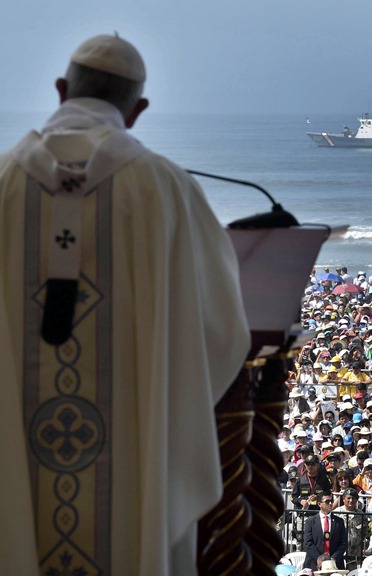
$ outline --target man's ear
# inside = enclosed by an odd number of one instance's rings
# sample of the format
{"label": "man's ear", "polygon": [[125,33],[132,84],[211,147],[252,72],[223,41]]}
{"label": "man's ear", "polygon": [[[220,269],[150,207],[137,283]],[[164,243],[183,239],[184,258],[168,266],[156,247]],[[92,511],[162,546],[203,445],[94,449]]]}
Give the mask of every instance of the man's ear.
{"label": "man's ear", "polygon": [[137,102],[133,109],[124,117],[126,127],[129,128],[133,127],[137,119],[142,112],[149,106],[149,102],[148,100],[144,98],[140,98]]}
{"label": "man's ear", "polygon": [[67,90],[68,84],[66,79],[64,78],[58,78],[55,83],[55,85],[60,97],[60,103],[63,103],[66,99],[67,101]]}

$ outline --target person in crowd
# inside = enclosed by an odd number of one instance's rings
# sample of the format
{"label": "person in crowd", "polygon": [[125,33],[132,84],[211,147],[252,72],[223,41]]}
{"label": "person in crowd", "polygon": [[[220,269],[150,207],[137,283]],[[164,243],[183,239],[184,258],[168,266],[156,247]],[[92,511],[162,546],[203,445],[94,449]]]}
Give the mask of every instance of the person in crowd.
{"label": "person in crowd", "polygon": [[358,443],[360,439],[360,436],[361,426],[357,425],[355,425],[351,427],[350,432],[351,437],[352,435],[353,445],[353,455],[354,455],[356,451],[355,448],[357,448]]}
{"label": "person in crowd", "polygon": [[[332,559],[332,562],[329,554],[324,554],[323,552],[317,559],[317,574],[319,574],[323,573],[322,570],[323,562],[325,562],[324,567],[325,571],[327,568],[327,562],[331,560],[332,567],[332,571],[337,571],[337,567]],[[329,573],[328,570],[327,573]]]}
{"label": "person in crowd", "polygon": [[328,440],[322,443],[321,461],[323,462],[326,461],[327,458],[329,454],[333,452],[334,448],[330,441]]}
{"label": "person in crowd", "polygon": [[372,382],[370,376],[362,371],[364,364],[359,360],[352,362],[351,366],[351,370],[345,373],[341,380],[341,384],[349,386],[349,394],[355,395],[359,390],[366,390],[366,384],[371,384]]}
{"label": "person in crowd", "polygon": [[[367,458],[364,462],[362,472],[355,477],[353,481],[354,485],[359,487],[365,494],[371,494],[372,490],[372,458]],[[372,512],[372,498],[367,498],[366,505],[366,512]]]}
{"label": "person in crowd", "polygon": [[352,416],[348,410],[344,410],[340,412],[338,424],[333,428],[332,435],[340,434],[340,435],[344,437],[348,432],[352,426]]}
{"label": "person in crowd", "polygon": [[335,419],[336,419],[335,411],[331,409],[327,409],[324,414],[324,419],[329,421],[331,424],[333,429],[335,427],[336,423]]}
{"label": "person in crowd", "polygon": [[347,548],[347,537],[345,525],[342,519],[332,514],[332,495],[330,491],[324,491],[317,494],[317,504],[320,510],[318,514],[313,515],[307,518],[305,522],[304,541],[304,550],[306,554],[303,566],[316,571],[318,557],[323,553],[329,554],[335,561],[338,569],[345,570],[344,556]]}
{"label": "person in crowd", "polygon": [[[103,35],[88,39],[74,51],[65,76],[55,81],[61,104],[40,133],[33,131],[0,157],[1,283],[0,287],[2,398],[0,421],[10,434],[7,440],[0,435],[2,463],[2,508],[1,565],[17,576],[36,574],[90,574],[172,576],[180,574],[196,575],[196,530],[198,519],[219,502],[223,491],[214,408],[244,364],[251,343],[240,288],[238,261],[230,239],[209,206],[199,185],[188,173],[164,157],[150,151],[127,132],[149,104],[143,93],[146,76],[144,61],[134,46],[116,35]],[[64,508],[68,518],[66,525],[60,513]],[[65,42],[72,36],[61,31]],[[41,568],[37,557],[36,540],[39,548]]]}
{"label": "person in crowd", "polygon": [[334,495],[337,490],[337,483],[336,479],[337,473],[337,469],[331,464],[326,464],[326,470],[327,476],[331,485],[331,491]]}
{"label": "person in crowd", "polygon": [[335,452],[331,452],[333,453],[328,454],[326,460],[330,466],[332,466],[336,471],[337,472],[340,468],[341,470],[342,463],[342,459],[340,454]]}
{"label": "person in crowd", "polygon": [[318,362],[314,362],[313,367],[313,375],[314,383],[319,383],[323,372],[322,364]]}
{"label": "person in crowd", "polygon": [[355,455],[350,458],[349,461],[348,465],[351,469],[357,466],[358,466],[358,459],[361,451],[362,452],[367,452],[368,455],[369,453],[368,440],[364,439],[360,439],[357,443],[356,451]]}
{"label": "person in crowd", "polygon": [[315,348],[313,348],[311,352],[312,356],[313,362],[320,362],[317,359],[322,352],[327,352],[328,350],[326,343],[326,338],[324,333],[320,332],[317,336],[315,344]]}
{"label": "person in crowd", "polygon": [[323,435],[323,440],[329,439],[331,438],[332,430],[332,426],[329,420],[324,419],[319,422],[318,427],[319,432]]}
{"label": "person in crowd", "polygon": [[[343,505],[343,501],[342,494],[346,489],[351,487],[357,490],[358,493],[362,490],[360,488],[353,485],[353,476],[351,471],[342,469],[337,472],[336,478],[337,488],[335,492],[338,494],[334,496],[333,509],[339,507]],[[364,503],[363,498],[358,496],[358,508],[363,511]]]}
{"label": "person in crowd", "polygon": [[322,398],[318,397],[317,397],[315,401],[315,407],[310,413],[311,419],[312,417],[313,425],[315,426],[319,429],[319,422],[324,419],[322,409]]}
{"label": "person in crowd", "polygon": [[[359,449],[359,450],[356,454],[355,459],[349,461],[349,468],[354,478],[360,474],[362,474],[361,473],[363,469],[365,460],[370,457],[369,456],[369,452],[367,450]],[[360,446],[364,446],[363,442]]]}
{"label": "person in crowd", "polygon": [[321,456],[323,439],[323,435],[319,432],[315,432],[312,439],[313,440],[314,454],[315,454],[320,457]]}
{"label": "person in crowd", "polygon": [[294,449],[293,456],[291,460],[291,463],[295,464],[297,468],[297,466],[302,462],[302,457],[301,453],[302,443],[297,443]]}
{"label": "person in crowd", "polygon": [[336,368],[337,372],[337,378],[339,382],[347,371],[347,367],[343,367],[342,365],[342,361],[341,356],[337,355],[334,355],[330,360],[331,364]]}
{"label": "person in crowd", "polygon": [[291,465],[290,460],[292,453],[286,444],[283,442],[278,444],[282,455],[283,461],[283,468],[280,474],[278,479],[278,483],[280,488],[286,488],[288,481],[288,470]]}
{"label": "person in crowd", "polygon": [[290,414],[293,418],[295,416],[299,416],[305,412],[308,413],[310,409],[308,402],[305,398],[303,393],[298,386],[295,386],[289,394],[289,404]]}
{"label": "person in crowd", "polygon": [[[329,354],[328,350],[324,350],[322,351],[321,351],[316,359],[315,363],[321,363],[323,375],[319,382],[322,382],[324,377],[328,372],[328,371],[332,365],[330,353]],[[337,378],[337,374],[336,372],[336,376]]]}
{"label": "person in crowd", "polygon": [[[306,391],[309,385],[312,385],[314,381],[313,374],[313,365],[310,361],[306,363],[300,363],[296,377],[296,381],[301,391]],[[308,403],[310,401],[307,399]]]}
{"label": "person in crowd", "polygon": [[310,454],[304,460],[304,467],[298,475],[298,484],[295,492],[292,492],[291,499],[296,506],[305,510],[317,510],[317,505],[316,498],[319,493],[323,491],[331,491],[331,486],[324,467],[320,465],[319,459],[316,455]]}
{"label": "person in crowd", "polygon": [[289,425],[285,424],[284,424],[281,432],[280,437],[288,446],[292,451],[293,453],[296,444],[295,440],[291,437],[291,429]]}
{"label": "person in crowd", "polygon": [[298,474],[302,474],[306,469],[305,464],[305,460],[306,460],[308,456],[314,455],[314,447],[312,443],[305,443],[300,447],[301,458],[297,463],[297,468]]}
{"label": "person in crowd", "polygon": [[331,438],[331,442],[334,447],[344,447],[344,443],[343,436],[340,434],[333,434]]}
{"label": "person in crowd", "polygon": [[[316,389],[314,386],[311,386],[307,387],[307,401],[309,405],[311,413],[315,408],[316,406]],[[312,367],[312,373],[313,383],[314,381],[314,371]]]}
{"label": "person in crowd", "polygon": [[352,438],[351,434],[346,434],[343,439],[345,450],[347,450],[348,454],[347,456],[348,460],[349,460],[351,456],[353,456],[355,452],[354,448],[354,444],[353,437]]}
{"label": "person in crowd", "polygon": [[356,489],[352,487],[347,487],[342,494],[343,505],[334,508],[334,512],[343,520],[346,527],[347,535],[346,568],[350,570],[354,570],[361,564],[362,560],[364,546],[363,545],[367,535],[368,519],[358,507],[358,493]]}
{"label": "person in crowd", "polygon": [[[355,405],[356,405],[354,409],[357,413],[353,415],[355,416],[359,415],[357,414],[359,413],[361,417],[365,409],[366,403],[366,399],[367,397],[365,392],[361,391],[358,391],[354,396]],[[361,418],[358,420],[355,421],[353,418],[353,422],[358,423],[360,422]]]}
{"label": "person in crowd", "polygon": [[312,420],[309,413],[303,413],[301,417],[301,422],[303,429],[306,433],[308,442],[311,442],[314,432],[314,428],[312,424]]}

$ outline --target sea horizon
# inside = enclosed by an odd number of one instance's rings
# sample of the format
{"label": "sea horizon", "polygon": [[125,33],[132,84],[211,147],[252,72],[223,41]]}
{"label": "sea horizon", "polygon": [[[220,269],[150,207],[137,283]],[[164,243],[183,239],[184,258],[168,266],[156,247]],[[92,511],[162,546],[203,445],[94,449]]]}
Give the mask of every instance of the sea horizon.
{"label": "sea horizon", "polygon": [[[338,240],[325,242],[316,264],[318,268],[328,267],[332,270],[345,264],[354,274],[363,268],[372,272],[372,216],[370,199],[372,187],[371,150],[354,150],[317,147],[306,135],[306,131],[340,131],[345,124],[357,129],[359,113],[300,112],[282,113],[228,113],[152,112],[150,107],[139,119],[131,134],[149,148],[169,158],[184,168],[251,181],[264,187],[283,208],[293,213],[300,223],[326,224],[331,226],[350,225],[349,230]],[[198,178],[214,211],[223,225],[235,219],[271,210],[271,202],[256,190],[205,178]],[[0,150],[4,151],[13,146],[30,130],[40,130],[52,111],[0,111]]]}

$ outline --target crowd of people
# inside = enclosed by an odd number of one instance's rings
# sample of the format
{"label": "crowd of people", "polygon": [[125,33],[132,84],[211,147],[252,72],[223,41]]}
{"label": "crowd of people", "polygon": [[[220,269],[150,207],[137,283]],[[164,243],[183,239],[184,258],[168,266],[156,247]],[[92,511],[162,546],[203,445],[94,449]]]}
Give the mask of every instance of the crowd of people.
{"label": "crowd of people", "polygon": [[[319,570],[318,557],[325,553],[336,563],[338,573],[347,567],[344,573],[361,565],[363,559],[372,556],[371,522],[372,518],[372,282],[372,275],[367,279],[366,271],[360,271],[354,279],[345,268],[331,272],[327,269],[317,276],[314,269],[303,299],[301,317],[303,327],[310,335],[295,361],[287,382],[289,394],[288,405],[278,443],[285,463],[278,484],[289,494],[291,511],[285,514],[280,525],[282,530],[290,521],[297,549],[307,552],[303,568],[313,571]],[[330,555],[328,539],[332,545]]]}

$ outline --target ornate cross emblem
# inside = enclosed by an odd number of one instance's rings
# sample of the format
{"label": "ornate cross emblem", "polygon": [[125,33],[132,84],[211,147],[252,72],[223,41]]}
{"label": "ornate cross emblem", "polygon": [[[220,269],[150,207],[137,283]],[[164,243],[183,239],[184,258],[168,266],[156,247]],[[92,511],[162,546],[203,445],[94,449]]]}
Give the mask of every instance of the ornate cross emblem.
{"label": "ornate cross emblem", "polygon": [[81,398],[72,397],[68,400],[58,397],[46,402],[39,408],[31,425],[31,440],[32,446],[39,460],[50,469],[64,471],[72,470],[77,471],[86,467],[96,459],[102,448],[105,435],[102,421],[99,413],[91,403]]}
{"label": "ornate cross emblem", "polygon": [[60,244],[60,248],[64,249],[68,249],[69,245],[69,243],[75,243],[76,238],[74,237],[76,236],[71,235],[71,231],[67,229],[63,229],[63,234],[62,236],[58,235],[55,237],[55,241]]}

